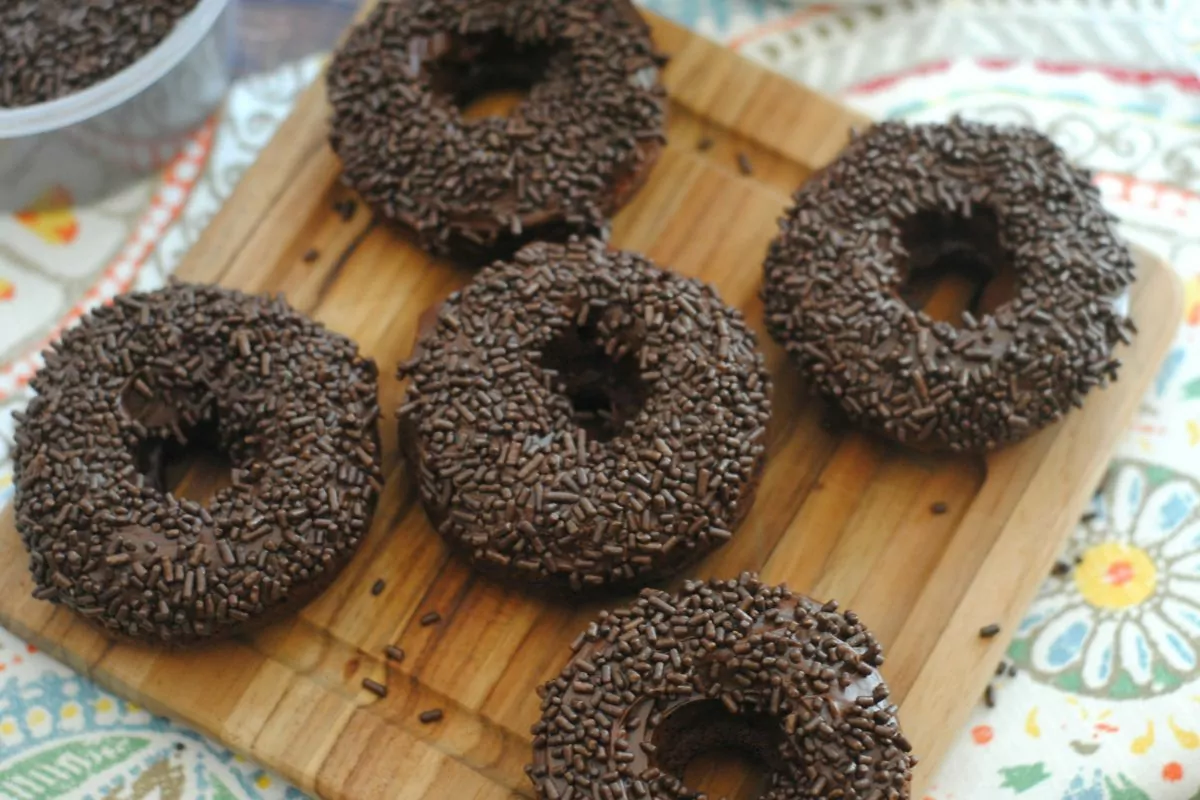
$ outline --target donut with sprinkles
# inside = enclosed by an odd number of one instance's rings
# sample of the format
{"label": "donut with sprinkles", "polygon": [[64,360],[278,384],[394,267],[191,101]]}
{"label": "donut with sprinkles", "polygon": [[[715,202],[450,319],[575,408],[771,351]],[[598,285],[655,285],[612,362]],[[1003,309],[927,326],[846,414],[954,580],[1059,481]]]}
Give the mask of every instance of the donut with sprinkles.
{"label": "donut with sprinkles", "polygon": [[[1021,439],[1062,417],[1092,390],[1116,378],[1120,364],[1114,349],[1130,341],[1135,327],[1118,307],[1135,276],[1130,250],[1118,237],[1088,172],[1071,164],[1054,142],[1034,131],[955,120],[947,124],[882,123],[856,138],[834,162],[798,190],[766,259],[763,293],[766,327],[817,390],[842,408],[853,422],[906,444],[934,450],[985,451]],[[935,320],[905,291],[951,269],[985,280],[957,321]]]}
{"label": "donut with sprinkles", "polygon": [[765,799],[908,800],[914,760],[879,671],[883,658],[880,646],[853,612],[839,612],[836,602],[821,604],[743,573],[737,580],[689,581],[675,594],[646,588],[631,606],[603,612],[574,641],[572,657],[561,673],[542,688],[541,720],[533,728],[533,762],[527,769],[540,800],[578,800],[595,797],[689,800],[699,795],[681,779],[689,762],[705,753],[741,751],[766,767]]}
{"label": "donut with sprinkles", "polygon": [[[340,48],[328,71],[328,93],[333,109],[331,144],[342,161],[344,178],[382,218],[414,232],[423,246],[435,254],[479,263],[510,255],[525,242],[606,231],[608,218],[638,190],[663,147],[666,97],[658,78],[662,59],[655,51],[646,24],[626,0],[394,0],[380,3]],[[528,95],[507,116],[465,117],[472,100],[504,87],[527,87]]]}
{"label": "donut with sprinkles", "polygon": [[673,573],[729,539],[751,506],[766,458],[770,384],[756,340],[741,316],[704,283],[662,270],[637,254],[609,250],[595,239],[528,245],[510,261],[487,266],[467,287],[448,298],[420,338],[415,358],[400,369],[411,382],[399,413],[401,442],[414,471],[424,507],[441,536],[476,566],[524,585],[574,592],[643,582]]}
{"label": "donut with sprinkles", "polygon": [[[376,366],[349,339],[329,331],[276,299],[178,282],[156,292],[124,295],[88,314],[44,354],[45,367],[30,382],[36,394],[19,418],[15,439],[16,527],[30,555],[36,597],[67,606],[110,635],[155,645],[178,646],[221,638],[270,620],[310,600],[337,575],[366,535],[381,487]],[[169,472],[197,445],[222,452],[230,462],[229,483],[204,502],[173,494]]]}

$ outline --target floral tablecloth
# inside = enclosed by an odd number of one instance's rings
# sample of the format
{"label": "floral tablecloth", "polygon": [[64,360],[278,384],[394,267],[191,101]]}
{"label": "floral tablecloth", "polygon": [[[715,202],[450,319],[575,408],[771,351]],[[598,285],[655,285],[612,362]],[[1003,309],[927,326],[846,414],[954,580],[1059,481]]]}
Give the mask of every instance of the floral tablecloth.
{"label": "floral tablecloth", "polygon": [[[928,792],[930,800],[1022,797],[1031,800],[1200,800],[1200,81],[1190,67],[1200,36],[1200,3],[1190,0],[894,0],[883,3],[810,4],[744,0],[646,0],[646,4],[785,74],[841,96],[877,117],[933,120],[955,115],[1038,126],[1098,173],[1097,181],[1131,237],[1169,258],[1187,286],[1187,311],[1166,362],[1065,556],[1082,559],[1072,575],[1048,578],[1008,653],[1017,674],[996,679],[996,708],[979,706]],[[222,112],[161,175],[101,202],[76,205],[71,175],[45,185],[19,186],[26,196],[20,212],[0,218],[0,504],[11,496],[12,411],[27,401],[26,384],[45,338],[89,306],[124,290],[161,285],[319,68],[311,57],[240,82]],[[27,800],[73,797],[111,800],[304,797],[300,791],[199,735],[149,714],[92,684],[0,629],[0,797]],[[264,51],[290,57],[327,45],[350,0],[246,0],[247,63],[259,67]]]}

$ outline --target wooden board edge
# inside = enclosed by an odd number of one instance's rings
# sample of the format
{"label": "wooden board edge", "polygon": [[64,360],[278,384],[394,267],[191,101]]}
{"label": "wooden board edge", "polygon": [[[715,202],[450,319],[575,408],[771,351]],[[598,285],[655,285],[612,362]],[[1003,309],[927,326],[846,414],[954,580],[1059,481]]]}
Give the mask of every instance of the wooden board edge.
{"label": "wooden board edge", "polygon": [[[1023,617],[1107,469],[1117,445],[1132,420],[1177,332],[1177,325],[1152,329],[1145,325],[1139,337],[1154,337],[1138,343],[1140,359],[1134,379],[1138,391],[1108,392],[1109,404],[1116,406],[1105,425],[1088,427],[1096,413],[1066,417],[1036,472],[933,647],[904,702],[905,706],[922,708],[922,718],[929,726],[905,730],[911,739],[926,741],[914,776],[913,797],[919,797],[968,720],[974,706],[962,702],[962,696],[981,697]],[[1184,294],[1181,280],[1169,264],[1136,246],[1140,276],[1147,285],[1134,309],[1135,318],[1151,312],[1166,319],[1183,320]],[[1083,465],[1082,475],[1076,471],[1070,495],[1048,503],[1045,498],[1062,492],[1062,471],[1066,464]],[[938,668],[952,653],[966,666],[956,674],[958,684],[949,684]],[[980,639],[979,629],[992,623],[1001,624],[1002,634],[992,639]],[[1030,519],[1031,508],[1055,508],[1053,518]],[[1062,531],[1060,536],[1047,536],[1046,531]]]}

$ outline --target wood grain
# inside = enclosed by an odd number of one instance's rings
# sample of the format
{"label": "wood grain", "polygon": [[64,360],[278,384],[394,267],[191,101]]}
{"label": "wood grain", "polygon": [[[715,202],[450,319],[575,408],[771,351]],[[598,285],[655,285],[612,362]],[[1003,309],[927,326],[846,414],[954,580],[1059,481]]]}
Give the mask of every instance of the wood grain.
{"label": "wood grain", "polygon": [[[561,669],[569,642],[600,606],[547,603],[478,578],[449,555],[425,519],[395,447],[395,424],[384,421],[387,483],[373,529],[360,554],[326,593],[294,617],[260,632],[199,652],[161,653],[107,640],[68,612],[32,599],[25,557],[8,510],[0,520],[0,622],[102,684],[149,707],[191,724],[326,798],[494,798],[529,795],[522,769],[529,756],[529,728],[538,715],[535,687]],[[1143,331],[1126,354],[1121,380],[1053,428],[991,457],[934,457],[912,453],[860,434],[826,430],[822,403],[809,398],[779,349],[760,335],[776,385],[769,463],[757,505],[733,540],[690,574],[730,576],[746,568],[856,609],[890,649],[886,675],[902,708],[902,723],[923,759],[917,783],[925,781],[976,702],[1008,638],[981,641],[976,630],[996,621],[1011,633],[1067,535],[1169,344],[1182,299],[1171,270],[1143,256],[1132,307]],[[713,283],[761,332],[760,265],[790,191],[837,153],[860,116],[660,19],[652,22],[659,46],[673,57],[664,75],[673,99],[668,147],[647,186],[614,222],[614,243]],[[469,280],[471,274],[428,258],[395,233],[372,223],[364,210],[345,223],[330,208],[348,195],[337,183],[338,165],[325,143],[326,106],[320,85],[308,92],[179,270],[180,278],[285,294],[292,304],[358,341],[382,365],[382,407],[397,408],[404,387],[386,377],[409,352],[420,312]],[[696,772],[709,788],[746,793],[751,782],[733,769],[713,766]],[[399,644],[410,654],[399,666],[382,658],[386,645]],[[445,709],[443,722],[422,726],[417,715],[428,708]],[[388,685],[384,700],[360,688],[366,676]],[[435,609],[445,621],[423,628],[416,620]],[[736,157],[745,153],[754,175],[741,175]],[[382,576],[387,588],[375,597],[369,587]],[[313,264],[301,258],[312,247],[321,254]],[[708,136],[716,145],[703,152],[695,145]],[[932,514],[934,502],[946,502],[948,514]]]}

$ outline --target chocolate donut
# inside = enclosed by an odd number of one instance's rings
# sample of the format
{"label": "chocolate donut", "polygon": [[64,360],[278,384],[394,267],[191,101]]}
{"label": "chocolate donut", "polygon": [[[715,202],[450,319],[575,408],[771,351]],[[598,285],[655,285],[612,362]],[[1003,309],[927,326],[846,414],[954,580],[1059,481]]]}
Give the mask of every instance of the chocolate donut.
{"label": "chocolate donut", "polygon": [[[30,556],[37,597],[68,606],[112,635],[162,645],[182,645],[223,636],[267,620],[310,599],[338,573],[367,533],[381,483],[376,367],[350,342],[291,309],[281,298],[251,297],[234,291],[178,283],[153,293],[124,295],[90,313],[44,354],[45,366],[30,383],[37,393],[19,420],[15,441],[16,525]],[[171,494],[165,472],[174,453],[188,443],[206,442],[229,457],[232,484],[204,504]]]}
{"label": "chocolate donut", "polygon": [[574,240],[566,245],[535,243],[518,252],[513,263],[497,263],[482,270],[468,287],[450,296],[420,339],[416,357],[400,371],[412,380],[399,414],[402,445],[415,471],[424,508],[442,537],[479,567],[529,585],[576,591],[667,576],[727,540],[750,508],[765,459],[770,383],[754,337],[738,311],[723,304],[713,289],[696,280],[663,271],[638,254],[608,251],[600,240]]}
{"label": "chocolate donut", "polygon": [[[384,218],[416,232],[423,246],[435,254],[477,259],[508,256],[524,242],[606,230],[607,220],[640,186],[664,144],[665,93],[658,80],[661,58],[655,53],[647,27],[627,0],[398,0],[381,3],[340,48],[328,72],[328,90],[333,109],[331,144],[343,163],[344,179]],[[462,110],[471,100],[506,86],[528,86],[528,97],[507,117],[465,118]]]}
{"label": "chocolate donut", "polygon": [[910,770],[915,763],[878,669],[884,660],[878,643],[852,612],[838,613],[836,603],[821,605],[781,587],[764,586],[751,574],[732,581],[686,582],[678,595],[646,588],[632,606],[602,613],[573,643],[573,656],[560,675],[542,688],[542,718],[534,727],[533,763],[527,770],[541,800],[562,800],[601,797],[677,800],[697,797],[680,779],[689,761],[705,752],[741,750],[767,768],[765,800],[842,798],[846,800],[901,800],[909,797]]}
{"label": "chocolate donut", "polygon": [[[766,259],[763,295],[767,328],[821,393],[840,405],[852,421],[897,440],[931,449],[980,452],[1023,438],[1080,405],[1087,392],[1115,378],[1120,364],[1113,351],[1118,342],[1128,342],[1134,326],[1115,305],[1134,280],[1134,264],[1086,171],[1073,166],[1054,143],[1036,131],[956,121],[944,125],[883,123],[855,139],[839,158],[799,190]],[[1012,276],[1007,292],[1000,278],[978,290],[960,326],[933,319],[904,300],[907,287],[953,270],[984,279]]]}

